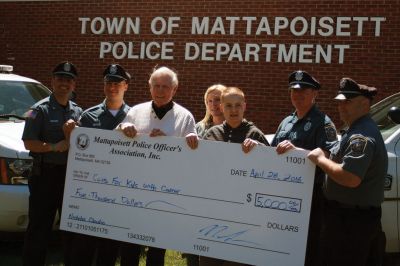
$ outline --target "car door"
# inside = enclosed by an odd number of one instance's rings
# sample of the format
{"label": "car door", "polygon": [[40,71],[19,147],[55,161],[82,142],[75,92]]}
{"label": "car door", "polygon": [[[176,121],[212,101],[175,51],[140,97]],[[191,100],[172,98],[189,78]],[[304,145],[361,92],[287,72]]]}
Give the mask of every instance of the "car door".
{"label": "car door", "polygon": [[397,224],[396,222],[397,228],[397,249],[393,250],[396,252],[400,252],[400,199],[399,194],[400,188],[400,181],[399,183],[400,175],[400,126],[398,130],[397,129],[397,133],[394,137],[393,140],[395,143],[394,147],[395,161],[394,168],[396,169],[389,170],[394,173],[394,179],[396,180],[397,192]]}
{"label": "car door", "polygon": [[386,252],[400,252],[399,232],[400,224],[400,203],[399,198],[400,184],[399,180],[400,176],[400,158],[399,160],[400,152],[400,125],[397,125],[397,130],[385,140],[386,147],[388,152],[388,171],[385,180],[385,199],[382,205],[382,223],[386,236]]}

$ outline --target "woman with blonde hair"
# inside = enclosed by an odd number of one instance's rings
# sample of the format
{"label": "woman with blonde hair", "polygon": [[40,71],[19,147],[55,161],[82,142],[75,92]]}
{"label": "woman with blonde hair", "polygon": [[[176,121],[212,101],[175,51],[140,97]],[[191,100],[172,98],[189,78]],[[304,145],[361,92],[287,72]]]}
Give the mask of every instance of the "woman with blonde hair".
{"label": "woman with blonde hair", "polygon": [[204,96],[204,101],[206,108],[206,112],[204,117],[201,121],[196,124],[196,130],[199,138],[203,138],[207,130],[212,126],[220,124],[224,121],[224,117],[220,109],[220,98],[222,90],[226,88],[224,85],[218,84],[214,84],[207,89]]}

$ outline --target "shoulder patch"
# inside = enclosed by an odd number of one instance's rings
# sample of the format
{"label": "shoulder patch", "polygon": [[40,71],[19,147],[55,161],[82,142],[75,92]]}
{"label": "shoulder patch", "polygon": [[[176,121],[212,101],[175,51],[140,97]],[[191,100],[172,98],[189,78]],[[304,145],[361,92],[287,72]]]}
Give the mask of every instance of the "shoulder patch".
{"label": "shoulder patch", "polygon": [[37,115],[37,111],[33,109],[28,110],[25,114],[24,112],[24,117],[28,119],[35,119]]}
{"label": "shoulder patch", "polygon": [[362,136],[354,136],[356,137],[351,137],[349,141],[350,143],[350,148],[353,156],[359,156],[363,154],[367,145],[368,141],[367,138],[366,138]]}
{"label": "shoulder patch", "polygon": [[333,141],[337,140],[337,136],[336,129],[333,124],[329,124],[325,125],[325,131],[327,138],[328,141]]}

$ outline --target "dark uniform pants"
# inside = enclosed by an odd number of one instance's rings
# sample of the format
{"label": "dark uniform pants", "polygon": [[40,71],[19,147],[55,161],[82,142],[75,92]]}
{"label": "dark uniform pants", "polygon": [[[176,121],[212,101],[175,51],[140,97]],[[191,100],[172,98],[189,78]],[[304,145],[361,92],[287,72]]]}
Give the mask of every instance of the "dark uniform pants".
{"label": "dark uniform pants", "polygon": [[321,229],[323,218],[323,212],[325,199],[322,191],[321,184],[314,184],[311,209],[309,223],[309,228],[307,242],[305,262],[305,266],[320,266],[319,258],[320,250],[320,245]]}
{"label": "dark uniform pants", "polygon": [[[45,265],[46,254],[47,246],[51,236],[53,224],[57,210],[61,211],[66,169],[66,165],[53,165],[43,164],[40,176],[31,176],[28,183],[30,192],[29,201],[29,222],[25,237],[23,252],[23,265],[29,265],[40,266]],[[64,265],[68,265],[67,261]]]}
{"label": "dark uniform pants", "polygon": [[146,265],[158,266],[162,266],[164,265],[164,261],[165,255],[166,250],[164,249],[157,248],[153,247],[149,247],[147,252]]}
{"label": "dark uniform pants", "polygon": [[373,248],[375,248],[374,243],[381,233],[381,208],[371,208],[365,209],[334,206],[330,203],[325,206],[324,224],[322,230],[322,244],[323,248],[321,265],[332,266],[372,266],[380,265],[371,261],[369,257]]}
{"label": "dark uniform pants", "polygon": [[182,256],[183,258],[187,258],[186,259],[187,266],[199,266],[199,255],[186,253],[183,253]]}
{"label": "dark uniform pants", "polygon": [[[139,265],[140,251],[141,253],[140,245],[112,240],[103,238],[79,234],[75,234],[72,243],[72,266],[85,266],[89,265],[104,266],[115,266],[119,251],[121,256],[120,265],[123,266],[128,266]],[[95,263],[93,264],[94,259]]]}

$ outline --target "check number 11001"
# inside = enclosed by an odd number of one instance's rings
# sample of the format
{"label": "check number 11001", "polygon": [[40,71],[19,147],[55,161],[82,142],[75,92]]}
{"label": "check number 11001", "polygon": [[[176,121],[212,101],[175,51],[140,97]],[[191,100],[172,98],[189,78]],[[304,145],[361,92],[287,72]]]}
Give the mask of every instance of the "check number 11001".
{"label": "check number 11001", "polygon": [[306,160],[304,157],[298,157],[286,156],[286,161],[287,163],[296,164],[305,164]]}

